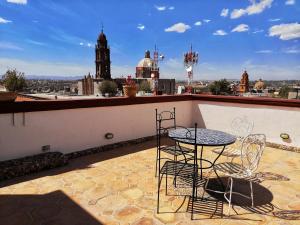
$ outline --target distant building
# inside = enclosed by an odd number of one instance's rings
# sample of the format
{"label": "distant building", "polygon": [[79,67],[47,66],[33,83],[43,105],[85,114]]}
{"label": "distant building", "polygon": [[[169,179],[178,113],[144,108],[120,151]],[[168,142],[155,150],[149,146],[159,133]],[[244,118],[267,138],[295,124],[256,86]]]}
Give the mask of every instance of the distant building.
{"label": "distant building", "polygon": [[111,79],[111,71],[110,64],[111,66],[110,55],[110,49],[107,43],[106,35],[103,32],[103,28],[100,33],[97,40],[97,44],[95,46],[95,54],[96,74],[96,79],[102,79],[100,78],[107,80]]}
{"label": "distant building", "polygon": [[239,85],[239,91],[241,94],[246,93],[250,92],[249,91],[249,76],[246,70],[245,70],[243,74],[242,73],[242,77]]}
{"label": "distant building", "polygon": [[145,53],[145,58],[141,59],[138,64],[136,68],[136,78],[151,78],[151,74],[154,74],[156,78],[159,78],[159,68],[156,69],[154,66],[155,63],[153,59],[152,60],[150,56],[150,52],[148,49]]}
{"label": "distant building", "polygon": [[[90,73],[82,79],[78,81],[78,95],[94,95],[101,94],[99,90],[99,86],[103,80],[111,80],[111,72],[110,49],[106,37],[102,30],[98,37],[97,42],[95,46],[95,59],[96,73],[94,78]],[[159,69],[155,60],[151,59],[150,55],[150,51],[146,51],[145,56],[142,60],[140,60],[136,68],[136,76],[135,80],[138,85],[144,80],[146,80],[152,84],[152,79],[153,73],[157,79],[158,91],[163,94],[175,94],[175,79],[159,79]],[[118,85],[121,90],[123,84],[125,83],[125,78],[117,78],[113,79]]]}
{"label": "distant building", "polygon": [[96,73],[95,78],[89,74],[85,76],[84,77],[84,78],[78,81],[78,94],[81,95],[93,95],[100,94],[99,90],[98,89],[99,84],[104,80],[110,80],[111,78],[111,69],[110,64],[111,66],[110,55],[110,49],[107,41],[106,36],[103,32],[103,28],[100,33],[97,40],[97,44],[95,46],[95,59]]}
{"label": "distant building", "polygon": [[157,66],[158,63],[153,60],[150,55],[150,51],[148,49],[145,53],[145,57],[139,61],[137,66],[136,67],[136,75],[137,83],[141,83],[142,80],[148,80],[152,85],[153,87],[153,82],[152,77],[155,77],[157,80],[157,89],[159,93],[164,94],[174,94],[176,90],[175,89],[175,79],[160,79],[160,71],[158,65]]}
{"label": "distant building", "polygon": [[254,88],[256,90],[264,90],[266,87],[263,81],[261,80],[263,79],[260,79],[255,83]]}

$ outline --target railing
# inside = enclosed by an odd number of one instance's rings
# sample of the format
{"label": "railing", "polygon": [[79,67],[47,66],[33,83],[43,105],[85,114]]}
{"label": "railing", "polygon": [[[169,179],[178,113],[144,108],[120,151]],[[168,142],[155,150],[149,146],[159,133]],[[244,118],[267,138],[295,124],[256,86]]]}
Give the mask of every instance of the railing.
{"label": "railing", "polygon": [[[59,151],[63,153],[68,153],[94,147],[155,135],[155,107],[159,110],[168,110],[176,106],[177,123],[184,126],[190,126],[197,121],[200,127],[229,131],[230,123],[234,117],[246,116],[254,122],[254,132],[266,134],[269,141],[292,146],[300,146],[300,101],[276,99],[196,95],[175,95],[171,96],[159,96],[128,98],[118,98],[100,99],[39,101],[0,103],[0,161],[15,158],[41,153],[43,146],[50,145],[50,151]],[[291,136],[290,143],[282,141],[279,135],[284,132]],[[104,138],[107,133],[113,133],[113,139]]]}

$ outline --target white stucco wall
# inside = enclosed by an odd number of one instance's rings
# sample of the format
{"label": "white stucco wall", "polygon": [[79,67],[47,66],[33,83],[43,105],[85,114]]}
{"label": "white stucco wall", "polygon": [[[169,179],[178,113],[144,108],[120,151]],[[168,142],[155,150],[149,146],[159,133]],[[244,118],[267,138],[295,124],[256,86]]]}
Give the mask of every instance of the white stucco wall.
{"label": "white stucco wall", "polygon": [[[202,127],[230,132],[230,125],[232,120],[237,117],[241,117],[245,116],[254,123],[254,133],[265,133],[268,141],[281,144],[300,147],[300,109],[296,108],[240,104],[232,103],[212,102],[196,101],[186,101],[144,104],[122,106],[87,108],[65,110],[47,111],[25,113],[25,125],[23,125],[23,117],[22,113],[15,114],[15,125],[12,124],[12,114],[0,114],[0,161],[41,153],[41,147],[45,145],[51,145],[51,151],[59,151],[63,153],[67,153],[118,142],[154,135],[155,133],[155,107],[160,111],[169,110],[176,106],[177,124],[188,127],[192,126],[197,121],[198,127]],[[291,138],[291,143],[283,142],[280,137],[280,133],[288,133]],[[114,133],[114,138],[110,140],[106,140],[104,136],[106,132]]]}
{"label": "white stucco wall", "polygon": [[[266,135],[267,141],[279,144],[284,144],[284,145],[300,147],[300,109],[298,108],[271,106],[254,105],[230,103],[212,102],[194,101],[193,112],[194,120],[198,122],[203,127],[229,132],[231,131],[230,125],[233,119],[237,117],[242,117],[246,116],[248,120],[254,122],[254,127],[252,133],[262,133]],[[290,142],[284,142],[280,137],[280,133],[288,133],[290,136]]]}
{"label": "white stucco wall", "polygon": [[[133,105],[108,107],[88,108],[50,111],[25,113],[25,126],[23,126],[22,117],[22,113],[15,114],[15,126],[12,125],[12,114],[0,114],[0,161],[41,153],[41,146],[46,145],[51,145],[51,151],[59,151],[63,153],[67,153],[104,145],[153,135],[155,134],[155,107],[160,111],[165,110],[169,110],[176,106],[177,125],[191,126],[192,110],[192,101],[177,102]],[[105,140],[104,135],[108,132],[114,133],[114,138],[110,140]]]}

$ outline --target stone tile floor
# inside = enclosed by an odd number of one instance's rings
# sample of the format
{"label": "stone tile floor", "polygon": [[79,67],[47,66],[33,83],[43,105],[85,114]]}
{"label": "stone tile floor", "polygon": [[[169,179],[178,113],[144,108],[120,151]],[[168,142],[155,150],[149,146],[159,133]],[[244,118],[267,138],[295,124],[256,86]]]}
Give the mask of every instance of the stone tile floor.
{"label": "stone tile floor", "polygon": [[[247,202],[234,207],[239,214],[229,218],[217,214],[211,215],[216,202],[220,210],[227,211],[227,204],[219,201],[204,202],[197,202],[197,210],[195,214],[195,220],[191,221],[190,215],[187,211],[188,198],[176,214],[167,212],[174,212],[182,203],[184,198],[180,196],[172,196],[173,190],[166,196],[162,185],[161,195],[162,197],[161,214],[156,213],[157,180],[154,176],[155,166],[155,141],[150,141],[141,144],[117,149],[72,160],[67,166],[0,183],[0,225],[44,225],[48,224],[55,225],[73,224],[77,225],[90,224],[141,224],[222,224],[226,225],[247,224],[276,224],[285,225],[300,224],[299,212],[300,208],[300,154],[266,147],[255,181],[254,190],[255,205],[254,209]],[[209,158],[215,156],[210,149],[205,148],[205,157]],[[246,190],[245,184],[241,183],[242,190]],[[232,209],[231,214],[235,214]]]}

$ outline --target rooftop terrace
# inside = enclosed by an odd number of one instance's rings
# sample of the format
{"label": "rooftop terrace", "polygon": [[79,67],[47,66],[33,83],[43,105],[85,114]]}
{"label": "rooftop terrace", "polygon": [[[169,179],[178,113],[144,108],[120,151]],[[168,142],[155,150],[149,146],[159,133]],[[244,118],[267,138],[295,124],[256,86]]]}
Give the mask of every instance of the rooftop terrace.
{"label": "rooftop terrace", "polygon": [[[184,95],[180,96],[166,96],[81,100],[35,101],[7,103],[0,103],[0,162],[41,153],[44,145],[49,145],[50,152],[60,152],[65,155],[81,155],[75,152],[98,152],[98,153],[70,160],[67,166],[40,172],[35,174],[0,182],[0,224],[139,224],[298,224],[300,208],[300,156],[299,152],[300,140],[300,127],[297,123],[300,119],[300,102],[295,100],[287,100],[217,96]],[[209,204],[198,203],[196,210],[196,221],[191,221],[188,204],[188,197],[182,205],[184,197],[168,196],[162,199],[162,213],[156,214],[157,179],[154,175],[156,144],[152,138],[155,133],[155,110],[169,110],[176,106],[176,123],[190,128],[196,121],[199,127],[229,132],[231,121],[237,117],[246,117],[254,123],[253,133],[261,133],[266,134],[268,144],[254,180],[254,208],[247,202],[236,199],[235,210],[240,214],[229,219],[222,215],[222,208],[226,212],[227,203],[222,203],[220,196],[215,196]],[[108,151],[98,146],[121,146],[117,143],[131,143]],[[285,140],[280,138],[280,133],[288,133],[291,139]],[[205,148],[206,158],[212,157],[211,149]],[[106,139],[107,133],[113,133],[113,139]],[[183,193],[183,190],[171,190],[170,193]],[[135,140],[144,140],[140,143],[132,145]],[[239,186],[243,187],[242,181]]]}
{"label": "rooftop terrace", "polygon": [[[0,209],[1,224],[11,225],[16,224],[138,224],[245,224],[299,224],[299,213],[292,210],[300,210],[300,172],[299,168],[300,158],[298,153],[281,150],[267,147],[263,155],[262,161],[255,177],[254,194],[255,207],[253,209],[250,203],[242,202],[242,206],[234,206],[239,215],[229,219],[214,213],[216,202],[225,211],[227,204],[222,205],[220,201],[216,201],[211,207],[209,213],[207,207],[202,208],[201,203],[197,208],[194,221],[190,221],[190,213],[186,212],[189,204],[187,199],[178,212],[174,213],[180,206],[185,197],[164,196],[161,208],[162,213],[156,214],[156,202],[157,180],[154,176],[155,168],[155,141],[148,141],[143,143],[127,147],[118,148],[113,150],[71,160],[67,166],[0,183]],[[205,153],[208,157],[212,154],[209,148],[205,148]],[[240,204],[238,199],[236,204]]]}

